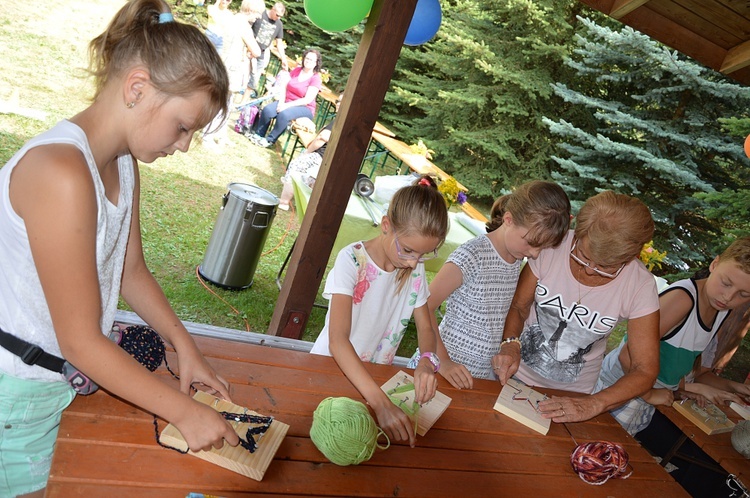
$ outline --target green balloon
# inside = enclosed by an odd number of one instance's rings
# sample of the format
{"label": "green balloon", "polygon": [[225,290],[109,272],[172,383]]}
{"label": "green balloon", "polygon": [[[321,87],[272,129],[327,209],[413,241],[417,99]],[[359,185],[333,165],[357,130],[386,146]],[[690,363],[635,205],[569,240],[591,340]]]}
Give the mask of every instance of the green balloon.
{"label": "green balloon", "polygon": [[305,13],[313,24],[326,31],[333,32],[346,30],[360,23],[368,14],[372,6],[374,0],[304,0],[304,5]]}

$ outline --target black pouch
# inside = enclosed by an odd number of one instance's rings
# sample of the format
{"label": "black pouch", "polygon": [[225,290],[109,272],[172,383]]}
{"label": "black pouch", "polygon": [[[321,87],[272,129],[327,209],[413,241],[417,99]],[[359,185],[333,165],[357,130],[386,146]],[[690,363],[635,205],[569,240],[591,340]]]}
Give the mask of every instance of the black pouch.
{"label": "black pouch", "polygon": [[[72,388],[80,395],[90,395],[98,390],[98,385],[68,361],[46,352],[39,347],[5,332],[0,329],[0,345],[21,358],[23,362],[29,365],[37,365],[52,371],[61,373]],[[147,326],[134,325],[129,327],[116,322],[107,336],[150,371],[154,371],[166,360],[164,342],[155,330]]]}

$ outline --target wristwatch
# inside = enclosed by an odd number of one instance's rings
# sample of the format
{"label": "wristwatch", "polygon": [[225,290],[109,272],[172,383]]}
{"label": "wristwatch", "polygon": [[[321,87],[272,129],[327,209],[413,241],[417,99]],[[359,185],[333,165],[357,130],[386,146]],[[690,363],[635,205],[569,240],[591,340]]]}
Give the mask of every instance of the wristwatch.
{"label": "wristwatch", "polygon": [[439,371],[440,367],[440,360],[438,356],[434,353],[430,352],[421,353],[420,360],[423,358],[427,358],[434,368],[434,372],[436,373]]}

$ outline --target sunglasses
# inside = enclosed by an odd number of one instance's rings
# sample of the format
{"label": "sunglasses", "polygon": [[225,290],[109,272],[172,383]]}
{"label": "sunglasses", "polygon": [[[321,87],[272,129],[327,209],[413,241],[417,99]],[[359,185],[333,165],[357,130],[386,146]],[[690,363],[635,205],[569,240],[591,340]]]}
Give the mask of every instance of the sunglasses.
{"label": "sunglasses", "polygon": [[400,259],[407,260],[415,260],[420,263],[436,258],[438,255],[438,248],[429,253],[416,256],[413,254],[407,254],[403,252],[397,237],[394,232],[394,239],[397,253]]}
{"label": "sunglasses", "polygon": [[614,273],[609,273],[601,270],[587,262],[584,261],[578,257],[574,254],[577,244],[577,240],[575,240],[570,252],[570,257],[577,263],[591,270],[597,274],[601,276],[606,278],[613,279],[617,277],[625,267],[626,263],[623,263],[618,270]]}

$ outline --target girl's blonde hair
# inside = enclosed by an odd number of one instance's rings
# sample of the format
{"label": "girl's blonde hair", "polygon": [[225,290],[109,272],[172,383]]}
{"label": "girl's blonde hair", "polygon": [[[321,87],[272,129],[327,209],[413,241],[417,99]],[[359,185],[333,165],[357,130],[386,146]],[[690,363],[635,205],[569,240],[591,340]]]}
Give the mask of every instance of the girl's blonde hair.
{"label": "girl's blonde hair", "polygon": [[[440,194],[434,181],[428,176],[422,176],[411,185],[400,189],[395,193],[389,205],[388,212],[388,217],[393,227],[394,232],[405,235],[416,235],[426,237],[437,238],[441,246],[447,236],[449,225],[446,203],[444,197]],[[397,279],[399,283],[397,293],[401,291],[412,271],[409,267],[399,271]]]}
{"label": "girl's blonde hair", "polygon": [[229,89],[227,72],[216,50],[204,34],[193,26],[174,21],[160,21],[160,14],[171,14],[170,7],[162,0],[130,0],[118,12],[105,31],[89,43],[90,70],[95,78],[95,101],[109,81],[124,74],[135,65],[143,64],[150,74],[151,85],[163,95],[184,97],[200,91],[206,92],[210,98],[200,120],[204,126],[220,111],[227,112]]}
{"label": "girl's blonde hair", "polygon": [[737,263],[743,272],[750,274],[750,235],[736,240],[727,248],[723,251],[719,257],[719,262],[733,261]]}
{"label": "girl's blonde hair", "polygon": [[589,257],[596,263],[603,266],[614,266],[629,262],[639,256],[643,246],[653,238],[654,224],[650,210],[642,201],[624,194],[618,194],[611,191],[605,191],[587,199],[576,218],[575,237],[579,240],[587,239],[589,243]]}
{"label": "girl's blonde hair", "polygon": [[535,180],[523,184],[509,194],[499,197],[494,203],[491,210],[491,220],[485,225],[488,233],[494,231],[503,224],[503,216],[507,212],[512,215],[514,223],[528,229],[525,239],[532,247],[555,247],[561,243],[570,227],[570,214],[571,206],[568,198],[563,189],[554,182]]}

